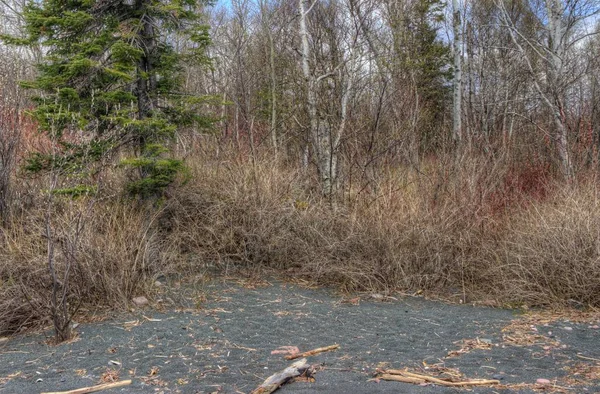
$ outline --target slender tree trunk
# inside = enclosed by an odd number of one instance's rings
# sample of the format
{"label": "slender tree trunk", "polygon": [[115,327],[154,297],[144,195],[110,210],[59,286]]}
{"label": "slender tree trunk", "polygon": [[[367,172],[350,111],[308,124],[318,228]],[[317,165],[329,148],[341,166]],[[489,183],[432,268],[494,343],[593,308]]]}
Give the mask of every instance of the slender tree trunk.
{"label": "slender tree trunk", "polygon": [[563,59],[565,55],[565,43],[566,27],[563,15],[564,9],[561,0],[546,0],[546,5],[548,17],[548,28],[550,33],[548,46],[550,50],[549,57],[548,82],[549,94],[553,101],[550,107],[553,117],[556,130],[555,141],[561,165],[563,176],[570,182],[573,176],[573,172],[571,160],[569,152],[567,130],[563,104],[564,100],[561,86],[564,72],[563,67]]}
{"label": "slender tree trunk", "polygon": [[572,163],[569,151],[566,121],[563,105],[564,101],[564,92],[565,71],[563,65],[566,53],[568,34],[564,13],[565,9],[561,0],[546,0],[547,22],[546,28],[549,33],[548,43],[544,49],[544,53],[536,52],[538,56],[546,63],[547,67],[545,78],[540,78],[534,69],[531,60],[520,42],[523,41],[531,46],[530,42],[523,38],[509,16],[503,0],[499,0],[497,3],[502,13],[502,17],[505,23],[509,28],[510,37],[525,61],[535,89],[551,114],[555,128],[554,140],[560,162],[561,170],[566,181],[571,182],[574,176]]}
{"label": "slender tree trunk", "polygon": [[309,43],[309,34],[307,28],[306,20],[307,14],[310,10],[306,10],[305,4],[305,0],[299,0],[299,9],[300,13],[299,24],[299,33],[301,40],[301,64],[306,86],[307,101],[306,103],[310,126],[310,134],[311,138],[321,184],[322,194],[328,197],[332,195],[335,176],[335,171],[337,171],[337,155],[331,139],[331,131],[328,122],[322,121],[319,117],[317,99],[317,90],[319,81],[311,71],[309,62],[311,54]]}
{"label": "slender tree trunk", "polygon": [[[153,66],[151,61],[156,49],[156,41],[154,27],[154,21],[147,13],[141,18],[142,26],[139,41],[143,54],[138,63],[137,93],[138,107],[138,116],[140,120],[148,117],[156,106],[155,98],[151,96],[156,90],[156,77],[153,71]],[[136,3],[138,11],[142,11],[149,5],[143,0]]]}
{"label": "slender tree trunk", "polygon": [[462,33],[461,12],[458,0],[453,0],[453,33],[454,37],[453,41],[454,61],[453,100],[453,139],[456,145],[460,144],[462,139],[462,120],[461,116],[462,112],[462,47]]}
{"label": "slender tree trunk", "polygon": [[269,43],[270,49],[269,53],[271,81],[271,138],[274,151],[277,153],[278,149],[278,143],[277,120],[277,108],[276,75],[275,61],[274,50],[274,45],[273,40],[272,33],[269,33]]}

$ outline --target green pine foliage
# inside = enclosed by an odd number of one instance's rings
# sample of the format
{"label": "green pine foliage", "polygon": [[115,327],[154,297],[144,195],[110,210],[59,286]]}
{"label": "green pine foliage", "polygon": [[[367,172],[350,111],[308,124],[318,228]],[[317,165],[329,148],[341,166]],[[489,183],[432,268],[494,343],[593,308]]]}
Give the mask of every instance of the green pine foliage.
{"label": "green pine foliage", "polygon": [[443,41],[439,35],[439,29],[444,19],[444,8],[447,4],[441,0],[415,0],[408,9],[397,15],[397,19],[393,24],[394,42],[396,57],[396,68],[409,83],[414,84],[419,97],[421,111],[419,127],[421,131],[421,144],[424,150],[437,149],[442,145],[444,116],[450,96],[450,81],[452,77],[450,50],[449,44]]}
{"label": "green pine foliage", "polygon": [[181,161],[172,158],[167,147],[181,127],[196,125],[201,128],[210,128],[212,119],[201,114],[200,108],[208,99],[190,95],[183,90],[183,71],[186,63],[209,64],[206,49],[209,42],[208,27],[202,22],[202,9],[207,0],[43,0],[30,2],[25,9],[26,37],[1,37],[4,42],[16,45],[40,45],[45,52],[37,78],[22,84],[36,91],[35,107],[31,112],[42,130],[54,141],[59,153],[51,155],[37,153],[30,158],[26,166],[29,171],[57,170],[69,174],[90,170],[91,165],[123,149],[133,156],[122,163],[137,175],[129,188],[130,192],[146,197],[161,194],[165,188],[174,182],[185,167]]}

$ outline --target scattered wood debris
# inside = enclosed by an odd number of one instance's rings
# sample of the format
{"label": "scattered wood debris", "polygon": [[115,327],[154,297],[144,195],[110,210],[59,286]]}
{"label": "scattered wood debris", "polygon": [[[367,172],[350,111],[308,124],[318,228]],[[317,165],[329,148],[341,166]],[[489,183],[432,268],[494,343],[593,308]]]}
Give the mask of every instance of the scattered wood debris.
{"label": "scattered wood debris", "polygon": [[564,379],[568,384],[573,385],[589,384],[594,381],[600,381],[600,363],[592,364],[585,362],[579,362],[574,365],[563,368],[569,373]]}
{"label": "scattered wood debris", "polygon": [[40,394],[84,394],[96,392],[126,386],[131,384],[133,382],[130,380],[123,380],[125,381],[114,382],[112,383],[102,384],[94,386],[86,387],[73,390],[56,392],[44,392]]}
{"label": "scattered wood debris", "polygon": [[340,347],[339,344],[335,344],[329,346],[317,348],[312,350],[301,353],[292,354],[285,356],[285,359],[289,360],[293,360],[301,357],[305,357],[312,356],[317,354],[334,350],[338,349]]}
{"label": "scattered wood debris", "polygon": [[268,394],[272,393],[291,379],[304,375],[310,372],[310,366],[307,362],[306,357],[293,363],[282,371],[274,374],[267,378],[261,385],[251,392],[251,394]]}
{"label": "scattered wood debris", "polygon": [[492,344],[490,340],[481,339],[477,338],[475,339],[465,339],[460,341],[454,342],[456,344],[461,347],[457,350],[453,350],[447,353],[446,358],[450,358],[457,357],[463,354],[469,353],[470,351],[475,349],[484,350],[488,350],[492,348]]}
{"label": "scattered wood debris", "polygon": [[[13,373],[5,377],[0,377],[0,385],[4,385],[5,384],[9,381],[17,377],[20,377],[22,374],[21,370],[17,372]],[[2,391],[1,388],[0,391]]]}
{"label": "scattered wood debris", "polygon": [[282,346],[277,349],[272,351],[271,352],[272,355],[280,354],[291,355],[299,354],[300,352],[299,348],[295,346]]}
{"label": "scattered wood debris", "polygon": [[531,318],[523,318],[521,319],[513,320],[510,324],[502,329],[504,343],[513,346],[531,346],[535,345],[555,347],[560,346],[560,342],[540,333],[536,326],[541,323]]}
{"label": "scattered wood debris", "polygon": [[140,325],[141,324],[139,320],[135,320],[133,321],[129,321],[122,323],[123,327],[126,331],[130,331],[131,329]]}
{"label": "scattered wood debris", "polygon": [[502,329],[505,344],[516,346],[544,345],[554,347],[560,346],[560,342],[538,332],[538,327],[545,326],[559,321],[584,324],[582,323],[592,324],[595,328],[600,321],[600,311],[597,310],[585,311],[570,309],[555,311],[531,311],[517,319],[511,321],[509,325]]}
{"label": "scattered wood debris", "polygon": [[390,381],[396,381],[415,384],[425,384],[430,383],[450,387],[479,386],[491,386],[500,384],[500,380],[474,379],[468,379],[458,380],[443,378],[439,378],[432,376],[419,373],[414,373],[405,369],[403,370],[388,369],[386,370],[381,370],[375,379],[387,380]]}
{"label": "scattered wood debris", "polygon": [[361,298],[359,297],[356,297],[352,298],[344,298],[338,302],[341,304],[344,304],[359,305],[360,303]]}
{"label": "scattered wood debris", "polygon": [[547,394],[551,393],[556,394],[570,394],[574,393],[573,388],[560,386],[552,383],[551,384],[527,383],[520,383],[518,384],[501,384],[493,387],[499,390],[510,390],[510,392],[515,392],[523,390],[529,390],[535,392],[541,392]]}
{"label": "scattered wood debris", "polygon": [[368,296],[372,299],[379,301],[398,301],[398,298],[391,296],[378,293],[372,293]]}

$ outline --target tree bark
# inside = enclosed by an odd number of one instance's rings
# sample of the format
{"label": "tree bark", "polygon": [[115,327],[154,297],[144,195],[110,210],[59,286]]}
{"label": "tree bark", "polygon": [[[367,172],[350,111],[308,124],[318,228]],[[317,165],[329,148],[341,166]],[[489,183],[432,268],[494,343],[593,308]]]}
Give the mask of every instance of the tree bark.
{"label": "tree bark", "polygon": [[460,145],[462,138],[462,70],[462,29],[461,12],[458,0],[453,0],[453,40],[454,61],[453,90],[453,139],[456,145]]}

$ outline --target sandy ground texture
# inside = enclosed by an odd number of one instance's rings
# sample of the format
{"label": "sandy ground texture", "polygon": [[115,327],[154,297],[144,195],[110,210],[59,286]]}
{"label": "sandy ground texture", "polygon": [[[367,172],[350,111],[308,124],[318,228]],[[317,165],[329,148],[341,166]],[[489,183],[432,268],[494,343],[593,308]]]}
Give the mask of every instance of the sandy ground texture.
{"label": "sandy ground texture", "polygon": [[[314,289],[278,282],[262,286],[243,285],[229,282],[211,282],[196,291],[165,293],[163,303],[98,322],[78,325],[76,340],[56,346],[48,345],[45,335],[39,333],[15,337],[0,342],[0,393],[23,394],[67,390],[118,380],[132,379],[132,385],[103,393],[249,393],[267,377],[293,363],[273,351],[283,346],[297,347],[301,351],[339,343],[340,349],[307,358],[316,370],[312,378],[286,383],[278,393],[503,393],[565,392],[570,393],[600,393],[600,321],[592,315],[573,314],[560,320],[550,313],[519,315],[506,310],[430,301],[416,297],[387,297],[368,295],[345,298],[322,289]],[[501,385],[468,389],[372,380],[378,369],[403,368],[441,378],[498,379]],[[184,308],[168,307],[169,303],[180,304],[181,300],[186,304]],[[182,299],[173,301],[176,293]]]}

